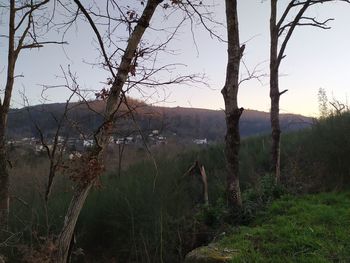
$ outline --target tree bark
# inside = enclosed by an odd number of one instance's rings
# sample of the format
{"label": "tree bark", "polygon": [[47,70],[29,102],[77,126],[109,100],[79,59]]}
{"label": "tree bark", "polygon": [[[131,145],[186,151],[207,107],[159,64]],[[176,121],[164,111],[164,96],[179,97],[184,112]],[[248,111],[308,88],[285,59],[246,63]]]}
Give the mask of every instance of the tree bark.
{"label": "tree bark", "polygon": [[7,166],[6,151],[5,153],[4,139],[1,139],[0,152],[0,229],[1,233],[0,237],[3,235],[2,231],[7,229],[8,224],[9,206],[9,176]]}
{"label": "tree bark", "polygon": [[10,203],[9,196],[9,176],[7,164],[6,147],[6,133],[7,121],[8,113],[10,105],[10,100],[14,83],[14,79],[15,65],[18,54],[15,49],[15,0],[11,0],[10,3],[9,26],[8,47],[8,54],[7,77],[4,98],[2,103],[0,102],[0,229],[6,229],[8,224],[9,207]]}
{"label": "tree bark", "polygon": [[[142,14],[129,39],[116,76],[110,91],[107,101],[104,116],[105,124],[97,136],[97,144],[95,147],[93,157],[97,157],[96,158],[100,164],[103,160],[104,151],[107,145],[111,129],[119,102],[121,92],[127,78],[134,55],[142,37],[157,7],[161,2],[161,0],[149,0]],[[94,178],[85,183],[78,184],[74,191],[74,195],[72,199],[66,215],[64,225],[59,236],[57,244],[58,246],[58,250],[54,262],[63,263],[67,261],[69,246],[79,215],[87,197],[92,187],[98,179],[99,174],[96,174]],[[78,0],[74,0],[74,1],[84,13],[84,8]]]}
{"label": "tree bark", "polygon": [[76,187],[68,209],[66,213],[64,224],[59,237],[57,246],[58,248],[56,258],[53,262],[63,263],[67,262],[68,254],[70,245],[75,228],[77,220],[85,202],[85,201],[94,182],[90,182],[89,184],[85,185],[79,185]]}
{"label": "tree bark", "polygon": [[280,134],[281,134],[279,118],[279,103],[280,99],[279,82],[279,71],[278,48],[278,26],[276,25],[277,15],[277,0],[271,0],[271,6],[270,29],[270,97],[271,101],[270,118],[272,134],[272,139],[271,154],[272,162],[271,164],[275,179],[276,184],[279,183],[280,177]]}
{"label": "tree bark", "polygon": [[241,207],[242,203],[239,180],[239,153],[240,143],[239,120],[243,110],[243,108],[238,108],[237,98],[239,86],[239,71],[240,61],[244,50],[244,46],[240,47],[239,38],[238,18],[237,13],[237,0],[225,0],[226,8],[227,29],[228,43],[228,57],[225,86],[223,87],[222,92],[225,104],[225,117],[227,129],[225,139],[225,152],[227,176],[227,197],[228,203],[231,208]]}

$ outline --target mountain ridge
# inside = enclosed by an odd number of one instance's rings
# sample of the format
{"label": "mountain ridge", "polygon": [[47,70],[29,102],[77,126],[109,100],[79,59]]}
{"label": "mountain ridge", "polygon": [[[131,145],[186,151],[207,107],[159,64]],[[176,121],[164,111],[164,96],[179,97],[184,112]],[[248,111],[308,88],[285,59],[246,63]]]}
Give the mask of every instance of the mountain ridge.
{"label": "mountain ridge", "polygon": [[[116,125],[118,126],[116,136],[120,136],[140,130],[147,132],[151,130],[159,130],[165,134],[176,134],[184,138],[207,138],[214,141],[223,140],[226,131],[224,111],[220,110],[205,109],[201,108],[153,106],[139,100],[128,98],[128,105],[122,104],[117,115]],[[38,137],[38,132],[35,125],[41,128],[45,135],[49,137],[53,135],[57,127],[57,122],[63,115],[67,103],[53,103],[49,104],[43,104],[10,110],[9,116],[8,135],[11,138],[30,137]],[[69,111],[62,132],[71,136],[77,136],[79,132],[73,131],[72,126],[76,125],[80,125],[80,131],[88,134],[93,132],[103,121],[103,117],[102,113],[104,108],[105,102],[100,100],[95,100],[87,102],[73,102],[68,104]],[[268,112],[248,109],[243,111],[240,123],[240,128],[242,137],[268,133],[270,130],[270,116]],[[289,113],[280,115],[282,131],[296,130],[304,128],[308,126],[312,123],[312,118],[307,117],[297,114],[292,114]],[[129,112],[132,108],[132,114]],[[133,122],[136,121],[137,125]]]}

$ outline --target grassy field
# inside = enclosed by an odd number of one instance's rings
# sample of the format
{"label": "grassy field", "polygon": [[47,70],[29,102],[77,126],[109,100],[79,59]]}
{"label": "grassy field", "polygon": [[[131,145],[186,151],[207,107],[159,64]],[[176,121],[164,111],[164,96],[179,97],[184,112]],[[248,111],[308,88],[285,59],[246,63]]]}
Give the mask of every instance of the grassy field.
{"label": "grassy field", "polygon": [[309,195],[302,197],[296,197],[286,196],[277,201],[273,202],[266,211],[261,214],[250,226],[246,227],[242,226],[236,229],[218,243],[222,250],[232,251],[237,254],[231,262],[324,262],[350,262],[350,192],[344,192],[342,193],[324,193],[316,195]]}

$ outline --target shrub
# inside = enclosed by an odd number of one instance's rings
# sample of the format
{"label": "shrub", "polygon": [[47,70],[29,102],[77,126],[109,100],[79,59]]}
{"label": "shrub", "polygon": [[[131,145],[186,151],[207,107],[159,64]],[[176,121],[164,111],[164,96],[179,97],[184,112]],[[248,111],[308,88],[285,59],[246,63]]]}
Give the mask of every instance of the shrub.
{"label": "shrub", "polygon": [[295,191],[312,192],[328,191],[334,189],[345,189],[350,187],[350,166],[349,162],[350,150],[350,116],[350,112],[345,112],[340,115],[334,115],[315,121],[314,125],[309,129],[291,134],[287,134],[282,137],[282,162],[284,163],[283,170],[284,179],[289,187],[294,187]]}

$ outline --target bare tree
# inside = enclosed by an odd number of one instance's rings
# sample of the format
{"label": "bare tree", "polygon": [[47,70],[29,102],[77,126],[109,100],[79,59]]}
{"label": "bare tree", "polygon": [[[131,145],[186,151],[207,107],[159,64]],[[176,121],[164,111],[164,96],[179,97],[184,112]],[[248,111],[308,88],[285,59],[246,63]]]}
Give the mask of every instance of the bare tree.
{"label": "bare tree", "polygon": [[233,208],[242,206],[242,203],[239,180],[239,155],[240,142],[239,121],[244,108],[238,108],[238,103],[237,98],[239,86],[239,74],[240,62],[244,51],[245,45],[240,46],[237,7],[237,0],[225,0],[226,8],[227,31],[228,41],[228,59],[226,73],[226,79],[225,84],[221,92],[222,92],[225,103],[225,116],[227,129],[225,139],[225,151],[227,175],[227,193],[229,206]]}
{"label": "bare tree", "polygon": [[[153,76],[160,72],[172,70],[176,64],[159,67],[155,67],[156,56],[157,52],[164,50],[184,21],[180,19],[179,24],[174,26],[168,38],[162,44],[154,44],[148,46],[142,41],[145,31],[150,26],[150,22],[157,8],[163,1],[157,0],[139,1],[144,8],[140,16],[133,10],[128,7],[127,10],[120,6],[117,1],[107,1],[106,13],[96,13],[90,8],[85,8],[83,4],[78,0],[73,0],[93,30],[97,39],[103,62],[102,64],[111,75],[107,84],[111,86],[108,90],[104,89],[103,94],[106,103],[103,113],[103,123],[94,133],[95,144],[93,148],[79,159],[81,166],[77,169],[73,169],[71,175],[76,184],[73,195],[65,219],[63,227],[57,241],[57,251],[54,262],[65,262],[69,256],[69,247],[78,217],[86,199],[92,187],[98,182],[103,170],[103,162],[109,138],[113,130],[116,115],[118,111],[121,101],[121,97],[130,89],[153,88],[164,85],[196,81],[197,77],[192,75],[182,76],[177,76],[166,81],[161,81]],[[114,39],[118,38],[115,34],[117,26],[122,24],[127,25],[129,35],[123,38],[126,47],[121,49]],[[182,10],[186,7],[196,7],[195,1],[191,2],[190,5],[182,5],[181,1],[164,1],[162,8],[167,9],[175,6]],[[93,19],[106,19],[105,24],[107,28],[105,36],[100,33],[101,21],[97,25]],[[116,47],[112,54],[107,54],[107,49],[104,44],[107,43],[111,46]],[[120,17],[111,15],[113,8],[113,12],[119,12]],[[115,61],[117,55],[120,55],[120,62]],[[167,30],[161,30],[163,33]]]}
{"label": "bare tree", "polygon": [[[336,0],[290,0],[283,11],[282,9],[282,15],[278,18],[277,9],[278,11],[278,0],[271,0],[270,31],[270,85],[271,113],[270,117],[272,132],[272,144],[271,148],[272,162],[272,168],[275,178],[276,185],[280,180],[280,138],[281,132],[279,118],[279,104],[280,98],[287,90],[280,91],[279,86],[279,67],[283,58],[285,57],[285,51],[288,43],[294,31],[297,26],[311,26],[323,29],[327,29],[331,28],[326,24],[333,19],[327,19],[323,21],[320,21],[313,17],[307,16],[304,14],[311,6],[328,2],[335,2]],[[347,0],[338,0],[345,2],[350,2]]]}
{"label": "bare tree", "polygon": [[[32,113],[28,98],[23,94],[22,94],[24,102],[28,115],[36,130],[39,136],[40,143],[47,155],[49,162],[49,168],[47,182],[45,189],[44,199],[46,204],[47,205],[57,171],[63,162],[63,155],[67,144],[68,136],[66,136],[62,142],[61,138],[63,134],[62,130],[63,130],[69,121],[68,116],[69,112],[74,107],[70,103],[77,90],[77,87],[74,87],[74,89],[69,97],[65,103],[64,108],[62,114],[57,115],[52,112],[48,112],[48,113],[56,125],[56,127],[51,143],[49,143],[45,135],[45,131],[35,119],[32,115]],[[68,76],[64,75],[64,78],[66,82],[66,88],[69,85],[68,80]]]}
{"label": "bare tree", "polygon": [[0,8],[8,9],[9,19],[8,35],[1,35],[8,39],[8,53],[6,82],[3,95],[0,98],[0,228],[6,228],[8,219],[9,209],[9,180],[8,161],[6,155],[6,132],[8,112],[10,108],[11,98],[15,80],[15,68],[17,60],[21,51],[25,49],[39,48],[47,44],[62,44],[62,42],[50,41],[41,41],[38,32],[40,32],[40,26],[49,22],[44,19],[45,15],[39,16],[37,20],[34,14],[42,11],[49,2],[49,0],[35,1],[25,0],[21,1],[11,0],[6,4],[1,3]]}

